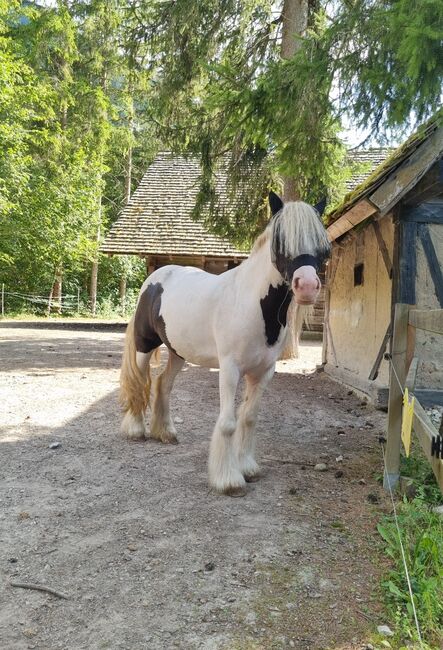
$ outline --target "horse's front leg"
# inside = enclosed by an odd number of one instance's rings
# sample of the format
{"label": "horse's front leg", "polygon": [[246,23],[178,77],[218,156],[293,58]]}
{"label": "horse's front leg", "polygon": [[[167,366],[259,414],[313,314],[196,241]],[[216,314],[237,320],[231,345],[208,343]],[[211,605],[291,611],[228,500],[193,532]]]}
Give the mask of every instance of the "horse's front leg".
{"label": "horse's front leg", "polygon": [[218,491],[233,496],[243,496],[245,492],[245,480],[239,468],[237,457],[233,444],[233,436],[236,428],[235,409],[235,396],[240,376],[239,370],[233,362],[225,361],[220,364],[219,382],[220,394],[220,413],[211,440],[209,458],[209,476],[210,484]]}
{"label": "horse's front leg", "polygon": [[257,480],[261,471],[255,460],[255,431],[259,405],[263,392],[274,373],[275,366],[274,365],[259,378],[248,375],[245,376],[246,384],[245,397],[240,407],[238,417],[237,426],[234,438],[234,444],[240,470],[248,483]]}

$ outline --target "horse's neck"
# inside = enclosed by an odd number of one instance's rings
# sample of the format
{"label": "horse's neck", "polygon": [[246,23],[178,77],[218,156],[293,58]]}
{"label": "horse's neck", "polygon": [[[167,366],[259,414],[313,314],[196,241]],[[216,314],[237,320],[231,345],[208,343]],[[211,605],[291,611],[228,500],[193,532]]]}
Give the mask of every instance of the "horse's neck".
{"label": "horse's neck", "polygon": [[239,280],[245,283],[248,292],[255,292],[260,299],[267,294],[270,284],[274,287],[283,284],[283,279],[281,275],[272,263],[271,258],[270,244],[267,240],[259,249],[255,251],[238,267],[239,273]]}

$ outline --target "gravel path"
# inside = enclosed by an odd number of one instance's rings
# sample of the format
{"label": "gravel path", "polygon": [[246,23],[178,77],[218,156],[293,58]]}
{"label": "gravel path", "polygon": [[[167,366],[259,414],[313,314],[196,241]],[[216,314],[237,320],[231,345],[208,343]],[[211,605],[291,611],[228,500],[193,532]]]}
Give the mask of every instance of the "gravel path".
{"label": "gravel path", "polygon": [[[262,481],[251,485],[245,499],[217,496],[208,489],[206,468],[209,440],[218,409],[217,372],[187,365],[179,375],[172,399],[180,442],[178,446],[128,442],[119,436],[118,379],[123,333],[12,328],[0,327],[0,568],[0,645],[1,649],[88,650],[196,649],[239,650],[361,648],[368,629],[379,623],[373,591],[378,579],[376,521],[385,499],[373,476],[380,471],[380,454],[376,440],[386,418],[321,373],[311,374],[321,356],[318,344],[304,345],[300,361],[282,362],[264,397],[258,427],[258,459],[263,469]],[[69,595],[68,601],[46,593],[10,586],[10,581],[39,583]],[[326,463],[328,470],[321,473],[313,469],[316,463]]]}

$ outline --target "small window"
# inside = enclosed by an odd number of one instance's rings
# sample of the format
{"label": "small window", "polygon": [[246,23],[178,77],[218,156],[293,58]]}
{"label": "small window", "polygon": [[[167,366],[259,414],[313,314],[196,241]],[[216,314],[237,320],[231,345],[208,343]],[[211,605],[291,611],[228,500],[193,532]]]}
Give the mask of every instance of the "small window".
{"label": "small window", "polygon": [[358,286],[363,285],[364,271],[364,264],[359,264],[354,266],[354,286]]}

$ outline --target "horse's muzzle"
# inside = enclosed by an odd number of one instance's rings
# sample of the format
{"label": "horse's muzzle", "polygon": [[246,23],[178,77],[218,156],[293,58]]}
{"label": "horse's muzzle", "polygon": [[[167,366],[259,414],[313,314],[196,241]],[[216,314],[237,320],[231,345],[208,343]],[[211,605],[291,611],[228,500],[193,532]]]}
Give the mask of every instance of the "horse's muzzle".
{"label": "horse's muzzle", "polygon": [[313,305],[316,301],[320,292],[321,284],[315,268],[312,266],[305,265],[298,268],[294,273],[291,286],[296,303],[300,305]]}

